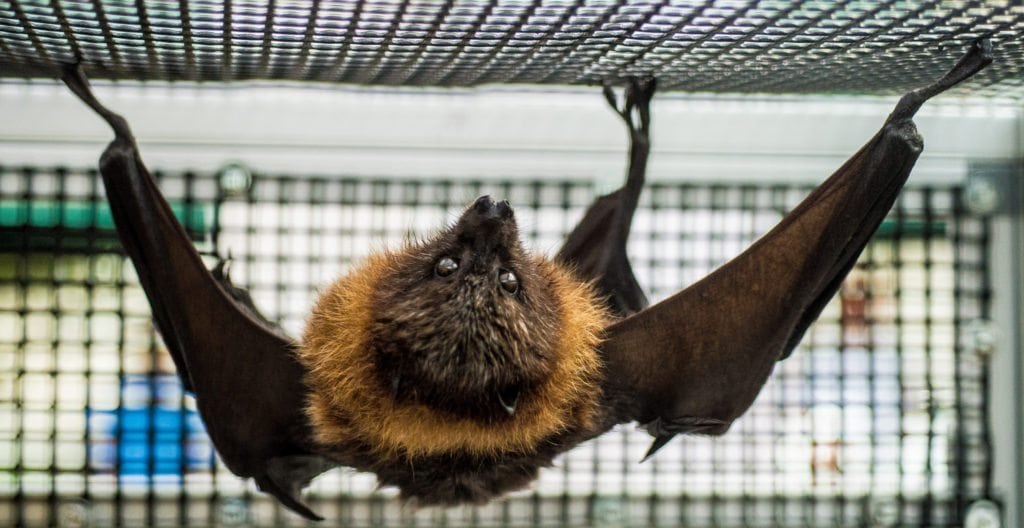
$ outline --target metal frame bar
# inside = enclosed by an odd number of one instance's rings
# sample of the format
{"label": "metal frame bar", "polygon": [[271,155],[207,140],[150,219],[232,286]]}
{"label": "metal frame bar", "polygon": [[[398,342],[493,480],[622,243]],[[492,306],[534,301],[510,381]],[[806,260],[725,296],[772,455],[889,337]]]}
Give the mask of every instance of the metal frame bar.
{"label": "metal frame bar", "polygon": [[[387,177],[417,176],[453,178],[577,178],[618,184],[625,170],[626,146],[616,115],[608,110],[599,89],[554,90],[490,89],[447,91],[324,89],[256,85],[244,88],[144,85],[100,83],[95,88],[96,93],[130,120],[147,163],[168,170],[216,170],[231,159],[262,173],[353,174]],[[653,101],[652,154],[647,177],[651,181],[713,181],[738,183],[788,182],[819,183],[877,131],[896,98],[689,97],[659,96]],[[109,131],[61,85],[42,83],[0,83],[0,157],[5,164],[90,166],[110,138]],[[994,106],[985,101],[941,98],[925,106],[916,120],[927,145],[912,177],[911,183],[959,182],[966,178],[968,161],[1002,160],[1018,157],[1017,130],[1020,112],[1015,106]]]}
{"label": "metal frame bar", "polygon": [[994,498],[1002,502],[1004,526],[1015,527],[1024,522],[1024,457],[1020,451],[1024,441],[1024,329],[1024,287],[1021,283],[1024,264],[1024,167],[1020,158],[997,164],[974,164],[971,169],[971,178],[985,179],[997,189],[1000,200],[992,218],[992,241],[989,261],[993,279],[992,317],[995,326],[997,343],[990,362],[991,384],[989,388],[990,414],[994,461],[993,488]]}

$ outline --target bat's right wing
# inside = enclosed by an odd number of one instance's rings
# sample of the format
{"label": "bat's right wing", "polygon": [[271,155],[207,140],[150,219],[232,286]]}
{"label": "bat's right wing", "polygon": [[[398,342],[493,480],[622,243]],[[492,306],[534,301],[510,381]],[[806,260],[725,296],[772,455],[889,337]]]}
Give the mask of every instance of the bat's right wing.
{"label": "bat's right wing", "polygon": [[62,79],[79,97],[109,123],[116,135],[100,159],[100,170],[120,240],[130,256],[151,306],[156,324],[172,356],[185,388],[195,395],[198,409],[213,443],[225,464],[236,475],[254,478],[260,489],[277,497],[286,506],[308,518],[320,519],[299,500],[299,492],[314,476],[336,465],[314,453],[304,412],[306,390],[303,381],[304,371],[293,355],[293,343],[259,315],[245,291],[231,286],[219,268],[215,276],[208,271],[142,162],[126,120],[100,104],[92,94],[87,80],[78,66],[68,66]]}
{"label": "bat's right wing", "polygon": [[980,41],[941,81],[903,97],[880,131],[848,161],[769,232],[740,255],[682,292],[609,328],[602,352],[607,372],[606,397],[616,422],[638,421],[656,438],[649,455],[678,433],[722,434],[753,402],[777,361],[788,356],[840,285],[860,253],[893,204],[924,145],[911,119],[917,110],[929,98],[972,76],[992,61],[989,43]]}

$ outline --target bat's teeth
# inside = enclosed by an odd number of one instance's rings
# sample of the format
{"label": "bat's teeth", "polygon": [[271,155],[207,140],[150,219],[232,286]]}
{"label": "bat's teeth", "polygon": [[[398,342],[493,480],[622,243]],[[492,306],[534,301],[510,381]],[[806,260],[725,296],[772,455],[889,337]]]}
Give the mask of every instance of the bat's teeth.
{"label": "bat's teeth", "polygon": [[503,409],[506,411],[509,416],[514,416],[520,393],[518,387],[513,386],[497,390],[498,400]]}
{"label": "bat's teeth", "polygon": [[395,374],[391,381],[391,394],[393,400],[397,400],[399,391],[401,384],[401,378],[400,374]]}

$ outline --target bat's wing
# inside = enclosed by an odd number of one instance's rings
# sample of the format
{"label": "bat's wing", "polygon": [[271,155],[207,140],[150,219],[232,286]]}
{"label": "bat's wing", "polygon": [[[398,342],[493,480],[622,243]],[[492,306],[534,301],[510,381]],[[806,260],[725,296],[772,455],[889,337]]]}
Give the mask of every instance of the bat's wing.
{"label": "bat's wing", "polygon": [[311,519],[320,519],[298,500],[299,491],[315,476],[334,465],[313,453],[304,412],[305,394],[302,368],[293,355],[292,342],[258,314],[244,290],[233,287],[219,268],[215,276],[208,271],[141,160],[126,120],[102,106],[94,97],[80,68],[68,66],[62,80],[84,101],[108,122],[117,135],[100,158],[100,169],[120,240],[131,258],[150,303],[156,324],[169,350],[185,388],[193,393],[207,430],[224,463],[236,475],[254,478],[261,490],[272,494],[291,509]]}
{"label": "bat's wing", "polygon": [[777,361],[788,356],[831,297],[894,202],[924,145],[911,119],[926,100],[974,74],[992,61],[988,42],[977,43],[945,77],[929,87],[904,95],[879,132],[835,173],[749,249],[692,286],[642,312],[609,327],[602,352],[608,373],[605,394],[616,422],[638,421],[656,438],[648,456],[678,433],[721,434],[751,405]]}
{"label": "bat's wing", "polygon": [[593,281],[599,293],[608,298],[609,307],[619,316],[634,314],[647,307],[648,301],[634,275],[627,256],[626,247],[632,220],[644,182],[646,167],[650,149],[649,130],[650,117],[649,104],[656,87],[654,79],[632,79],[625,91],[623,108],[619,110],[612,88],[605,86],[605,94],[609,103],[625,121],[630,133],[630,153],[627,180],[624,186],[612,193],[600,197],[588,209],[580,222],[568,236],[556,259],[572,265],[583,279]]}

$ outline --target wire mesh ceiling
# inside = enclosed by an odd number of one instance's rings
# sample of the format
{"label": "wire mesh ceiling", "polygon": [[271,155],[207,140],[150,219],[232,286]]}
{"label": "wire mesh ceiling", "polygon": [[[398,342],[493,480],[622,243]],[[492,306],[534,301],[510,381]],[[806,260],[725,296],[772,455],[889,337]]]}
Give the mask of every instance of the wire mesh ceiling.
{"label": "wire mesh ceiling", "polygon": [[656,76],[662,89],[708,92],[817,93],[896,93],[926,83],[950,68],[969,42],[987,35],[995,45],[998,62],[959,90],[962,94],[1024,99],[1024,5],[1014,1],[756,1],[742,0],[646,1],[590,0],[306,1],[134,0],[14,0],[0,2],[0,77],[54,77],[60,64],[80,59],[93,78],[211,81],[274,79],[384,85],[471,86],[490,82],[576,85],[614,82],[630,76]]}

